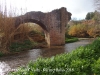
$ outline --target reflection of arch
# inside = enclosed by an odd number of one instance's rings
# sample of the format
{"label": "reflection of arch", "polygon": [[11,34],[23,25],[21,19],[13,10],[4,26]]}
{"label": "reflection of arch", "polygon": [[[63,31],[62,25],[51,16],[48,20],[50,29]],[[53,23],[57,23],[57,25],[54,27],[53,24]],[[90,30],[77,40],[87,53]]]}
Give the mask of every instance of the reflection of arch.
{"label": "reflection of arch", "polygon": [[17,23],[16,22],[16,27],[18,24],[18,26],[23,23],[27,23],[30,22],[38,24],[39,26],[43,28],[43,30],[48,31],[46,26],[41,22],[37,20],[33,19],[22,19],[24,20]]}

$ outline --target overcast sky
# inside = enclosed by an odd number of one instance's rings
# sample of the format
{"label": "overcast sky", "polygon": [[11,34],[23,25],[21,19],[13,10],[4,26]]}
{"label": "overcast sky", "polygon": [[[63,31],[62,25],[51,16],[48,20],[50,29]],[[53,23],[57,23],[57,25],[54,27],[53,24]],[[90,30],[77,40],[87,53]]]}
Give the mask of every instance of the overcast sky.
{"label": "overcast sky", "polygon": [[[26,13],[24,12],[31,11],[37,11],[48,12],[53,10],[57,8],[65,7],[68,9],[66,10],[72,13],[72,18],[83,19],[84,19],[87,13],[90,12],[94,11],[95,9],[94,8],[94,4],[93,0],[0,0],[0,6],[1,4],[3,5],[1,6],[4,10],[4,6],[2,6],[6,4],[8,12],[9,10],[10,12],[12,8],[13,9],[12,12],[17,12],[15,13],[19,14],[19,12]],[[22,7],[22,12],[21,10]]]}

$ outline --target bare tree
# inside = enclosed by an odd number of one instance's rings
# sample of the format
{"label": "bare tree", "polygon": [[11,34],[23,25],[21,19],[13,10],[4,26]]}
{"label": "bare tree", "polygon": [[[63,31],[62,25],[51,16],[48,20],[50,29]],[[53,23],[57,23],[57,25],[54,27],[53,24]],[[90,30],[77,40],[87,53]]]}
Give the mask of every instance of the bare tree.
{"label": "bare tree", "polygon": [[94,0],[94,4],[97,10],[100,12],[100,0]]}
{"label": "bare tree", "polygon": [[95,13],[95,17],[99,24],[100,24],[100,0],[93,0],[94,2],[94,6],[96,10]]}

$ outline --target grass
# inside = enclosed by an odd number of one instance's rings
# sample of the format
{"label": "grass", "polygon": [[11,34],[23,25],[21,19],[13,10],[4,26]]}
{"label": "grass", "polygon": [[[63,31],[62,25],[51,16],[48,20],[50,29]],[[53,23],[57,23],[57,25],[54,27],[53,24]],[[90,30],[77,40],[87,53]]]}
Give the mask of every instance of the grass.
{"label": "grass", "polygon": [[0,53],[0,57],[2,57],[4,55],[1,51]]}
{"label": "grass", "polygon": [[11,44],[10,48],[9,48],[11,52],[19,52],[25,50],[31,49],[38,45],[38,43],[28,40],[24,40],[23,42],[15,42]]}
{"label": "grass", "polygon": [[66,43],[70,43],[78,41],[78,38],[74,37],[70,37],[72,38],[66,38],[65,41]]}
{"label": "grass", "polygon": [[100,38],[96,40],[91,44],[87,45],[88,46],[82,47],[82,46],[76,49],[70,53],[66,53],[54,56],[50,58],[40,58],[38,59],[34,62],[31,61],[26,67],[20,67],[16,72],[8,73],[11,75],[100,75]]}
{"label": "grass", "polygon": [[70,43],[78,41],[78,38],[77,37],[73,37],[67,34],[65,34],[65,43]]}

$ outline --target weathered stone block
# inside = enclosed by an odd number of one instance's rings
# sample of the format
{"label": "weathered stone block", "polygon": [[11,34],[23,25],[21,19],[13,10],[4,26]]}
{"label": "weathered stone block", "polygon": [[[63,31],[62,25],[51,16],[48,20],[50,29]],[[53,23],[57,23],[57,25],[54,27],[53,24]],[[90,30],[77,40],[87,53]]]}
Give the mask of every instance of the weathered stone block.
{"label": "weathered stone block", "polygon": [[71,13],[66,10],[66,8],[62,7],[62,8],[51,11],[52,12],[45,13],[38,11],[40,12],[31,11],[33,12],[28,12],[24,15],[23,15],[16,17],[15,18],[15,27],[18,27],[20,24],[30,22],[36,23],[40,25],[43,29],[45,33],[45,39],[47,42],[47,43],[49,46],[54,45],[61,45],[65,44],[65,27],[70,19],[71,19]]}

